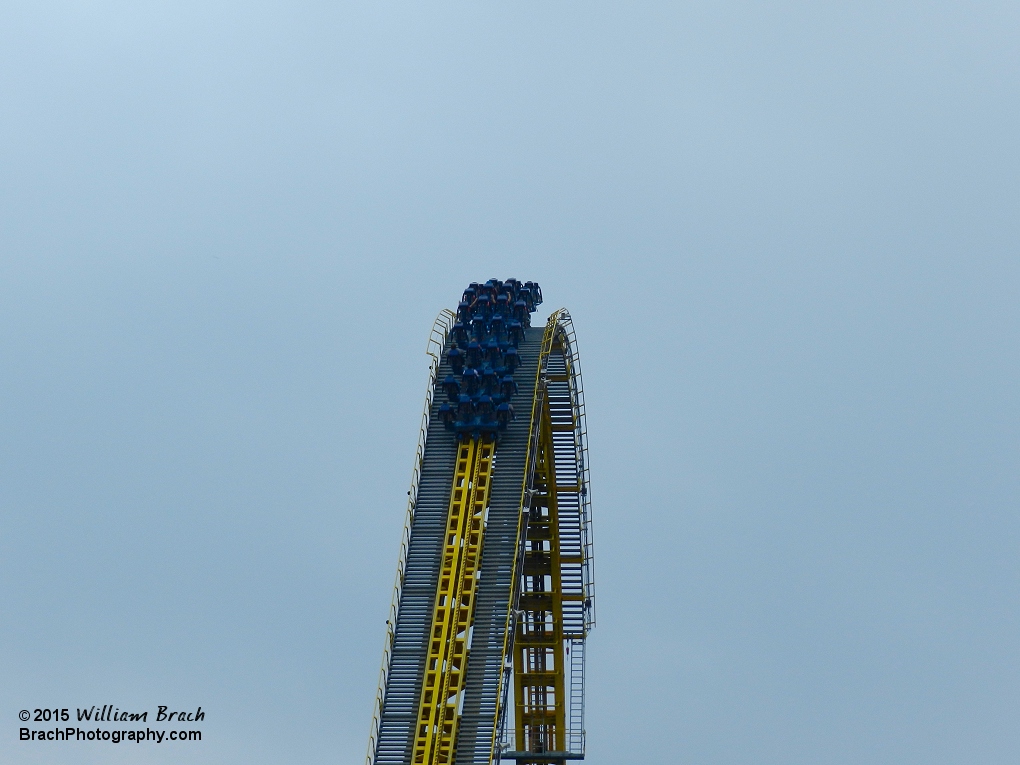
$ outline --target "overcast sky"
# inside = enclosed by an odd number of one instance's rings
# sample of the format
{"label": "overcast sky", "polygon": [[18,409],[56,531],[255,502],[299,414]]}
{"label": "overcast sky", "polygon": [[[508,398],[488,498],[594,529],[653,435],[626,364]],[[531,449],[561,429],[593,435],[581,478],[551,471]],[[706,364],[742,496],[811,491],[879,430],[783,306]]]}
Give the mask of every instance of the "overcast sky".
{"label": "overcast sky", "polygon": [[[1020,7],[1010,2],[376,2],[4,2],[0,3],[0,755],[2,763],[362,764],[427,372],[425,345],[433,319],[470,281],[509,276],[541,281],[548,311],[565,305],[575,318],[587,394],[599,620],[589,646],[588,765],[1014,765],[1020,757],[1020,546],[1017,295],[1020,284]],[[201,744],[21,744],[18,709],[93,706],[206,710]]]}

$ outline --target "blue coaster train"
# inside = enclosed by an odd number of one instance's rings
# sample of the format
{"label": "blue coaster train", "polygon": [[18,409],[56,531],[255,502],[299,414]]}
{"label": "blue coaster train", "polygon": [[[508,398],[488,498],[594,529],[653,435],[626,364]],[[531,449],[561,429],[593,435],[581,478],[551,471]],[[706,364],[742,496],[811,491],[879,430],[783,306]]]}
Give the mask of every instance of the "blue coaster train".
{"label": "blue coaster train", "polygon": [[512,399],[517,390],[513,375],[520,363],[517,349],[531,323],[531,315],[542,302],[541,287],[535,282],[523,282],[511,278],[504,281],[490,279],[483,284],[472,283],[464,290],[451,333],[452,340],[448,358],[453,374],[447,375],[441,386],[449,399],[439,407],[439,415],[447,430],[457,433],[460,439],[477,439],[485,435],[497,437],[515,417]]}

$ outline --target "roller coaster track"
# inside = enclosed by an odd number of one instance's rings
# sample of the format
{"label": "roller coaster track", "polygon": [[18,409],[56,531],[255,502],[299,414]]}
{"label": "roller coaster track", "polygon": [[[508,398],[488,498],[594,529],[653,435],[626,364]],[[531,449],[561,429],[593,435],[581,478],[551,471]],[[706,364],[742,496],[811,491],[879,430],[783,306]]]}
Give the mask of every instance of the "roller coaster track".
{"label": "roller coaster track", "polygon": [[[553,312],[544,328],[530,327],[530,314],[541,300],[539,285],[492,281],[469,286],[456,314],[446,309],[437,317],[428,343],[429,380],[395,582],[366,765],[495,765],[501,760],[515,760],[522,765],[543,765],[585,758],[584,707],[585,640],[595,621],[584,397],[573,327],[567,310]],[[512,399],[528,414],[514,418]]]}

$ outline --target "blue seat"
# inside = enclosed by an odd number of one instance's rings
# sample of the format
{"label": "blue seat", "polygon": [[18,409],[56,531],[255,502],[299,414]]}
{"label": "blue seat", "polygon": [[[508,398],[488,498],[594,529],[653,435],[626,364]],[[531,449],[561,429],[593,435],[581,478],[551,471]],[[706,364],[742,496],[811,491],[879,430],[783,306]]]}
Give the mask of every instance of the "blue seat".
{"label": "blue seat", "polygon": [[445,377],[442,386],[444,391],[447,395],[449,401],[456,402],[460,392],[460,385],[452,374]]}
{"label": "blue seat", "polygon": [[476,394],[479,389],[481,381],[479,373],[475,368],[466,368],[462,376],[462,393],[470,396]]}
{"label": "blue seat", "polygon": [[449,350],[447,357],[449,363],[454,374],[458,375],[462,374],[464,366],[464,352],[454,346]]}

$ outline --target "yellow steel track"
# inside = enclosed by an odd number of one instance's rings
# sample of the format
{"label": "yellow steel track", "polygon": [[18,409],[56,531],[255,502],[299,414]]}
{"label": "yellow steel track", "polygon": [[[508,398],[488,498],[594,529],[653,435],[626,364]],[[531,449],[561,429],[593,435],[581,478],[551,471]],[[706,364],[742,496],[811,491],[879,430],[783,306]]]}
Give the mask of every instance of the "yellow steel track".
{"label": "yellow steel track", "polygon": [[[594,623],[591,546],[588,506],[584,406],[569,314],[562,309],[549,317],[540,353],[531,420],[531,440],[528,459],[530,466],[522,492],[522,512],[518,538],[516,603],[508,621],[504,658],[511,657],[514,693],[511,730],[503,732],[502,752],[520,765],[544,765],[584,758],[583,704],[584,647],[588,632]],[[561,501],[565,503],[566,513],[561,513]],[[557,476],[557,464],[565,474]],[[507,710],[497,713],[502,721]]]}
{"label": "yellow steel track", "polygon": [[466,440],[459,443],[440,574],[433,613],[425,676],[419,706],[412,761],[416,765],[444,765],[453,761],[459,718],[459,706],[465,676],[474,608],[473,597],[482,546],[495,444],[490,440]]}

